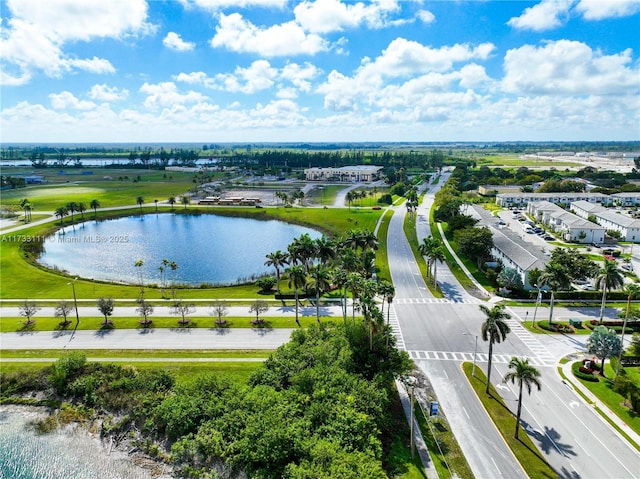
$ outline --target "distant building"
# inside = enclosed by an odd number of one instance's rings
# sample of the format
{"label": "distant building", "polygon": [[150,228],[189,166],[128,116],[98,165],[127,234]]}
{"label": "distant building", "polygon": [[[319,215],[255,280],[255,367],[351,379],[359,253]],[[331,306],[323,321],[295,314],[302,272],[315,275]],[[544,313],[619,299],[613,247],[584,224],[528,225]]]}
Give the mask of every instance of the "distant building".
{"label": "distant building", "polygon": [[604,242],[605,234],[605,228],[602,226],[589,221],[554,204],[547,201],[541,201],[543,202],[529,203],[527,207],[528,213],[553,231],[561,234],[564,240],[579,243],[586,244],[595,243],[600,244]]}
{"label": "distant building", "polygon": [[33,176],[28,176],[24,177],[26,185],[27,184],[39,184],[46,183],[46,179],[42,176],[32,175]]}
{"label": "distant building", "polygon": [[543,253],[536,248],[532,248],[531,244],[522,240],[515,234],[506,230],[499,231],[491,226],[494,246],[492,250],[492,255],[496,260],[500,261],[505,268],[514,268],[518,273],[523,283],[524,289],[529,290],[534,287],[529,280],[529,272],[533,269],[543,270],[548,260]]}
{"label": "distant building", "polygon": [[495,196],[500,193],[517,193],[522,191],[522,187],[518,185],[480,185],[478,188],[478,193],[483,196]]}
{"label": "distant building", "polygon": [[496,196],[496,204],[503,207],[525,207],[531,202],[547,201],[554,204],[569,204],[576,201],[583,200],[592,203],[605,204],[609,204],[613,201],[611,196],[599,193],[556,193],[501,193]]}
{"label": "distant building", "polygon": [[592,215],[595,217],[601,227],[608,231],[612,230],[620,232],[622,241],[636,242],[640,242],[640,220],[635,219],[613,209],[608,209],[600,206],[596,208],[595,205],[585,204],[585,202],[576,202],[571,204],[571,208],[578,215],[585,217]]}
{"label": "distant building", "polygon": [[351,182],[370,182],[380,179],[380,171],[383,167],[379,166],[363,165],[357,165],[355,166],[348,166],[336,168],[321,168],[317,167],[309,168],[304,170],[306,181],[328,181]]}

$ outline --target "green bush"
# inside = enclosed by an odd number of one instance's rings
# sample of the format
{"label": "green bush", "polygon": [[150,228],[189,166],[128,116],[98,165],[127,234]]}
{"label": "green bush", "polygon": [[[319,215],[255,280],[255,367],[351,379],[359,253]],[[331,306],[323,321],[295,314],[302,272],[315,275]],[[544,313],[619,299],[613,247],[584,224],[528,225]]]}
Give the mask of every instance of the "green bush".
{"label": "green bush", "polygon": [[572,365],[572,372],[575,377],[591,382],[599,382],[599,378],[591,374],[584,373],[579,370],[582,366],[582,362],[574,362]]}
{"label": "green bush", "polygon": [[50,380],[57,392],[61,394],[65,391],[67,384],[82,370],[86,363],[86,355],[81,352],[74,352],[65,354],[54,363],[50,376]]}

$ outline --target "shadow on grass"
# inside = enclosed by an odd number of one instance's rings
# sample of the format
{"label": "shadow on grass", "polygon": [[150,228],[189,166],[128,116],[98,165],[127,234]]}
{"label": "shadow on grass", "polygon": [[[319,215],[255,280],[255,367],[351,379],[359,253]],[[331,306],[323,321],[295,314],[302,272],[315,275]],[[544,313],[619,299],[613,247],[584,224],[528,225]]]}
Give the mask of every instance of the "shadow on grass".
{"label": "shadow on grass", "polygon": [[102,338],[112,333],[115,328],[112,322],[110,321],[106,323],[101,323],[101,327],[100,329],[95,331],[95,336]]}
{"label": "shadow on grass", "polygon": [[33,334],[35,331],[35,324],[36,324],[35,320],[27,320],[23,322],[22,322],[20,327],[16,331],[21,335],[29,334]]}

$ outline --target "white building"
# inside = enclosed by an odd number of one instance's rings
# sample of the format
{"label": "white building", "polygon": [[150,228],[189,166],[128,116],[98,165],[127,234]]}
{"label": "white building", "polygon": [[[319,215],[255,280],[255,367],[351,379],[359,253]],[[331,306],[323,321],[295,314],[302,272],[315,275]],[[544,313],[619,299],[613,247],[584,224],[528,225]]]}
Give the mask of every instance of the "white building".
{"label": "white building", "polygon": [[614,201],[618,200],[620,205],[626,207],[631,206],[635,206],[640,205],[640,192],[626,192],[624,193],[616,193],[611,195]]}
{"label": "white building", "polygon": [[304,170],[306,181],[329,181],[352,182],[370,182],[380,179],[380,171],[383,167],[379,166],[365,165],[356,165],[354,166],[347,166],[335,168],[321,168],[317,167],[309,168]]}
{"label": "white building", "polygon": [[640,220],[635,219],[628,216],[621,212],[611,209],[607,209],[603,207],[595,207],[595,205],[590,205],[583,202],[576,202],[571,204],[571,208],[579,215],[586,218],[590,215],[594,215],[600,225],[608,231],[611,230],[620,232],[622,241],[636,242],[640,242]]}
{"label": "white building", "polygon": [[536,202],[547,201],[556,204],[569,204],[576,201],[583,200],[591,203],[602,204],[610,204],[612,200],[609,195],[598,193],[501,193],[496,196],[496,204],[502,207],[524,207],[531,202]]}
{"label": "white building", "polygon": [[530,284],[528,276],[530,271],[535,268],[543,270],[547,261],[544,255],[535,248],[531,248],[531,245],[520,240],[517,235],[497,230],[492,227],[493,239],[494,246],[492,250],[492,256],[501,262],[504,268],[514,268],[519,274],[525,289],[530,290],[533,286]]}
{"label": "white building", "polygon": [[602,226],[589,221],[560,207],[549,202],[541,202],[537,203],[530,203],[527,208],[529,213],[548,228],[555,232],[561,233],[564,240],[584,244],[595,243],[600,244],[604,242],[605,232],[605,228]]}

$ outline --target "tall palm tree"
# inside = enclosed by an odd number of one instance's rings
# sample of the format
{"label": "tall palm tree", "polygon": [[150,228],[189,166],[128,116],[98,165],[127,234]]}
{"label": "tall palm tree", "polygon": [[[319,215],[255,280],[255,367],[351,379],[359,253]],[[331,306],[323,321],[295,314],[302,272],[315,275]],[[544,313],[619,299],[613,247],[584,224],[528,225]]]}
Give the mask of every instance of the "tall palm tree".
{"label": "tall palm tree", "polygon": [[493,345],[495,342],[499,343],[506,338],[506,336],[510,331],[509,325],[504,321],[512,316],[505,311],[505,303],[499,303],[490,308],[485,305],[479,305],[480,310],[486,315],[486,321],[482,324],[481,331],[481,336],[484,341],[489,341],[487,379],[485,392],[489,395],[490,378],[491,374]]}
{"label": "tall palm tree", "polygon": [[523,387],[526,386],[528,394],[531,395],[531,390],[533,385],[537,386],[538,391],[541,390],[541,383],[539,379],[541,372],[530,364],[527,358],[520,359],[516,357],[512,357],[509,363],[509,369],[513,370],[504,375],[503,382],[507,382],[518,383],[519,390],[518,405],[516,418],[515,439],[519,438],[519,426],[520,422],[523,392]]}
{"label": "tall palm tree", "polygon": [[178,266],[177,262],[173,261],[169,261],[169,267],[172,272],[172,279],[171,283],[172,295],[173,299],[175,299],[176,293],[175,289],[177,277],[177,272]]}
{"label": "tall palm tree", "polygon": [[76,211],[80,213],[82,221],[84,221],[84,213],[86,210],[86,206],[84,203],[80,202],[76,204],[77,208]]}
{"label": "tall palm tree", "polygon": [[71,221],[73,224],[74,220],[74,212],[78,211],[77,210],[77,204],[74,202],[68,202],[65,206],[67,210],[70,213],[71,217]]}
{"label": "tall palm tree", "polygon": [[314,257],[315,253],[315,247],[314,242],[309,235],[305,233],[298,238],[295,238],[288,247],[288,250],[290,258],[294,264],[300,263],[304,266],[306,271],[309,272],[311,261]]}
{"label": "tall palm tree", "polygon": [[94,211],[94,220],[97,219],[97,209],[101,206],[99,200],[95,199],[92,199],[90,203],[90,209],[91,207]]}
{"label": "tall palm tree", "polygon": [[330,285],[331,274],[330,270],[321,264],[320,264],[313,267],[310,272],[311,280],[311,286],[315,288],[316,316],[317,322],[320,323],[319,308],[319,304],[320,294],[325,292],[329,289]]}
{"label": "tall palm tree", "polygon": [[624,278],[618,269],[617,262],[605,259],[603,268],[596,277],[595,284],[598,289],[602,289],[603,293],[602,298],[599,324],[602,324],[605,310],[607,292],[612,289],[619,289],[624,283]]}
{"label": "tall palm tree", "polygon": [[[629,315],[630,309],[631,300],[640,297],[640,285],[634,283],[630,283],[625,286],[624,290],[627,295],[627,300],[626,311],[622,329],[621,334],[621,344],[624,346],[624,337],[626,327]],[[619,372],[621,356],[624,349],[624,347],[619,352],[616,368],[616,372],[615,376],[617,377]]]}
{"label": "tall palm tree", "polygon": [[554,293],[560,289],[566,289],[570,286],[571,280],[571,275],[563,265],[556,263],[548,262],[538,279],[538,283],[542,286],[547,286],[550,288],[551,296],[550,303],[549,322],[550,326],[552,324],[554,305]]}
{"label": "tall palm tree", "polygon": [[352,323],[355,323],[355,314],[356,302],[362,289],[364,278],[362,274],[355,272],[353,272],[348,274],[346,286],[352,293]]}
{"label": "tall palm tree", "polygon": [[277,252],[270,253],[266,255],[267,260],[264,264],[267,266],[272,266],[276,269],[277,283],[277,290],[280,294],[280,283],[281,279],[280,268],[288,264],[289,264],[289,256],[285,253],[280,250],[275,251]]}
{"label": "tall palm tree", "polygon": [[144,198],[142,196],[138,196],[136,199],[136,202],[139,206],[141,214],[142,212],[142,206],[144,203]]}
{"label": "tall palm tree", "polygon": [[445,256],[444,249],[441,244],[432,250],[431,255],[433,266],[433,278],[434,286],[438,287],[437,286],[437,261],[441,262],[441,263],[445,261]]}
{"label": "tall palm tree", "polygon": [[59,218],[60,220],[60,225],[64,224],[63,223],[63,219],[68,213],[68,211],[66,207],[64,206],[60,206],[62,207],[58,207],[55,211],[55,216]]}
{"label": "tall palm tree", "polygon": [[324,235],[314,241],[315,251],[314,255],[325,267],[327,263],[336,256],[336,246],[334,241]]}
{"label": "tall palm tree", "polygon": [[134,266],[139,269],[138,270],[138,278],[141,290],[140,293],[140,297],[144,297],[144,279],[142,271],[142,267],[144,266],[144,261],[143,259],[139,259],[134,262]]}
{"label": "tall palm tree", "polygon": [[379,243],[376,235],[372,231],[368,230],[362,230],[360,234],[360,245],[363,251],[363,268],[366,276],[369,277],[368,264],[367,259],[367,251],[375,252],[378,248]]}
{"label": "tall palm tree", "polygon": [[305,268],[301,265],[295,265],[291,266],[285,270],[288,275],[289,279],[288,283],[289,287],[294,289],[295,303],[295,319],[296,323],[300,328],[299,316],[298,312],[299,308],[298,292],[300,288],[304,288],[306,285],[306,272]]}
{"label": "tall palm tree", "polygon": [[184,195],[181,198],[181,202],[184,206],[185,211],[190,203],[190,199],[188,196]]}
{"label": "tall palm tree", "polygon": [[423,238],[422,243],[418,247],[419,251],[421,255],[427,257],[427,263],[428,275],[431,276],[431,268],[433,259],[432,258],[433,252],[441,243],[438,239],[430,236]]}
{"label": "tall palm tree", "polygon": [[355,200],[353,191],[350,191],[346,193],[345,200],[347,201],[349,209],[350,210],[352,202]]}
{"label": "tall palm tree", "polygon": [[173,211],[176,201],[175,197],[169,197],[168,200],[168,204],[169,202],[172,211]]}
{"label": "tall palm tree", "polygon": [[395,290],[392,283],[388,281],[384,280],[380,280],[377,284],[377,292],[382,298],[382,312],[384,315],[384,305],[386,300],[389,296],[393,297],[395,294]]}
{"label": "tall palm tree", "polygon": [[332,280],[335,285],[342,290],[341,304],[343,315],[343,321],[346,322],[347,306],[347,286],[348,274],[346,270],[341,268],[337,268],[333,270]]}

